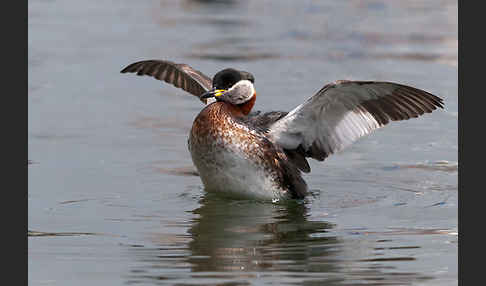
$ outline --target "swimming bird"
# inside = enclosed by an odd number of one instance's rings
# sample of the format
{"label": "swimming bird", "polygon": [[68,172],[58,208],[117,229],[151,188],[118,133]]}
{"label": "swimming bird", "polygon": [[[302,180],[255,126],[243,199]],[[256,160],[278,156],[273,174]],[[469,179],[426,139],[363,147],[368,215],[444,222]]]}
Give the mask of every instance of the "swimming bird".
{"label": "swimming bird", "polygon": [[310,158],[322,161],[332,154],[342,150],[361,137],[393,121],[405,120],[416,117],[443,107],[443,100],[435,95],[413,87],[391,82],[338,80],[325,85],[311,97],[290,111],[252,112],[256,97],[254,76],[248,72],[232,68],[226,68],[216,73],[212,78],[186,64],[182,64],[164,60],[146,60],[133,63],[124,68],[121,73],[133,73],[151,76],[180,88],[197,97],[206,105],[195,118],[189,135],[188,146],[193,162],[197,169],[206,191],[229,194],[233,196],[276,200],[285,199],[302,199],[309,193],[307,185],[302,176],[302,172],[307,173],[312,171],[306,159]]}

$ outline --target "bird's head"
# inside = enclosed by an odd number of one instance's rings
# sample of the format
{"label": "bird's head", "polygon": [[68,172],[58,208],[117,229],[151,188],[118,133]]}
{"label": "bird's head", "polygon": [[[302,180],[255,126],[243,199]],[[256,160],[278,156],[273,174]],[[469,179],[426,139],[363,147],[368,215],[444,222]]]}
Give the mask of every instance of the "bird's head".
{"label": "bird's head", "polygon": [[[254,87],[254,77],[251,73],[230,68],[228,68],[217,72],[213,78],[213,88],[200,96],[203,99],[214,97],[217,101],[221,101],[242,107],[249,104],[250,102],[255,100],[254,98],[256,95]],[[251,103],[250,110],[253,105]]]}

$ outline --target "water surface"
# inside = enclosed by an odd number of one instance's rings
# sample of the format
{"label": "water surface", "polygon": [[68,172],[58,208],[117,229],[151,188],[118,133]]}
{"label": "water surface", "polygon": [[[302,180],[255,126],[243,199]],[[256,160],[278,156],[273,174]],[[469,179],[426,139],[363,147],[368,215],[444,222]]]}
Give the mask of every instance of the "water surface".
{"label": "water surface", "polygon": [[[28,264],[29,285],[450,285],[457,285],[457,203],[458,199],[457,88],[457,1],[202,1],[60,1],[30,0],[28,6],[29,23],[28,56],[29,123]],[[390,124],[323,162],[311,161],[312,173],[304,175],[313,193],[305,201],[280,204],[230,200],[206,194],[194,169],[186,144],[192,121],[202,107],[199,101],[180,90],[151,78],[118,73],[127,64],[144,59],[166,59],[188,64],[210,75],[229,66],[251,71],[255,76],[258,95],[256,110],[291,110],[327,83],[339,79],[394,81],[415,86],[445,99],[445,109],[409,121]]]}

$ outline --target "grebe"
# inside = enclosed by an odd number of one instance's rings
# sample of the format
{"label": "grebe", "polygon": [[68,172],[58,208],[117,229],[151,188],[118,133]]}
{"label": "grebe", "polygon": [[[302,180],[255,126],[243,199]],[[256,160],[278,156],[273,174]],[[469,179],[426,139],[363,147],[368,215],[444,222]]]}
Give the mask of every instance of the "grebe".
{"label": "grebe", "polygon": [[339,80],[325,85],[315,94],[289,112],[275,111],[265,113],[259,112],[251,112],[256,99],[254,84],[254,76],[249,72],[228,68],[220,71],[211,78],[188,65],[162,60],[145,60],[128,65],[121,73],[131,72],[140,75],[148,75],[171,84],[196,96],[206,105],[194,120],[188,141],[188,147],[206,191],[228,193],[234,196],[276,200],[304,198],[308,193],[307,185],[301,175],[301,171],[307,173],[311,170],[306,158],[311,158],[322,161],[330,155],[345,148],[362,136],[393,121],[405,120],[431,112],[439,107],[443,109],[443,99],[420,89],[392,82]]}

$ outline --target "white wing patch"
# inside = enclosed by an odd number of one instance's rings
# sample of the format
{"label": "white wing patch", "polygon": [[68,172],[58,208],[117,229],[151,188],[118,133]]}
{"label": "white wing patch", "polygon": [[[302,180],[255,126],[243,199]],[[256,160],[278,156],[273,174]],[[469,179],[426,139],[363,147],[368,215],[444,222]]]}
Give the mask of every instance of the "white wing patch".
{"label": "white wing patch", "polygon": [[402,120],[417,116],[442,106],[442,100],[424,91],[402,85],[385,82],[365,82],[337,81],[337,82],[324,86],[319,92],[291,111],[287,115],[270,126],[268,134],[271,140],[279,144],[285,149],[292,150],[302,146],[306,152],[310,152],[308,156],[321,160],[331,154],[347,147],[359,138],[368,134],[372,131],[385,125],[392,120]]}

